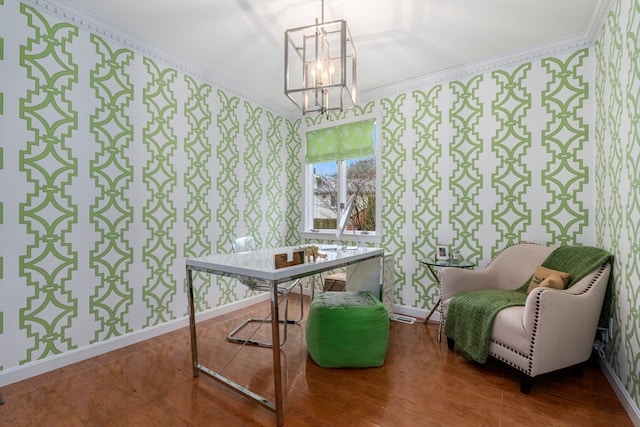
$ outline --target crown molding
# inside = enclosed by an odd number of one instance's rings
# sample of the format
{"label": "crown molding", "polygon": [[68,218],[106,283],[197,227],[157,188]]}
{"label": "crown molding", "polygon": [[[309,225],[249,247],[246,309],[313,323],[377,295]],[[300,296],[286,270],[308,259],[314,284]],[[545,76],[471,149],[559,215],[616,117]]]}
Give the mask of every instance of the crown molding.
{"label": "crown molding", "polygon": [[360,100],[366,102],[382,98],[395,96],[401,93],[409,92],[447,82],[471,77],[475,75],[486,73],[497,69],[513,67],[520,64],[546,57],[574,51],[581,48],[592,47],[598,39],[615,0],[597,0],[584,33],[562,38],[549,43],[477,61],[399,82],[389,85],[365,91],[360,94]]}
{"label": "crown molding", "polygon": [[451,81],[464,79],[498,69],[513,67],[523,63],[530,62],[545,57],[552,56],[586,47],[593,45],[584,35],[578,35],[557,40],[551,43],[531,48],[489,58],[446,69],[438,72],[418,77],[367,91],[361,94],[361,100],[366,101],[393,96],[398,94],[412,91]]}
{"label": "crown molding", "polygon": [[190,76],[210,84],[214,87],[263,107],[278,115],[288,118],[293,117],[291,112],[272,102],[249,92],[219,77],[198,69],[159,49],[137,40],[134,36],[125,31],[95,17],[89,15],[62,0],[21,0],[25,3],[30,4],[39,9],[86,30],[114,43],[130,49],[176,69]]}
{"label": "crown molding", "polygon": [[[560,39],[550,43],[473,62],[365,91],[359,94],[360,101],[364,102],[384,98],[454,80],[463,79],[497,69],[511,67],[534,60],[576,50],[580,48],[593,46],[600,34],[615,0],[597,0],[584,33]],[[186,74],[199,79],[217,88],[261,106],[292,121],[300,117],[299,111],[285,108],[269,100],[251,93],[215,75],[198,69],[177,59],[171,55],[145,43],[139,41],[129,33],[95,17],[88,15],[62,0],[21,0],[110,41],[138,52],[143,55],[164,63]]]}
{"label": "crown molding", "polygon": [[590,17],[585,34],[588,39],[593,45],[598,40],[606,23],[607,17],[613,7],[615,0],[598,0]]}

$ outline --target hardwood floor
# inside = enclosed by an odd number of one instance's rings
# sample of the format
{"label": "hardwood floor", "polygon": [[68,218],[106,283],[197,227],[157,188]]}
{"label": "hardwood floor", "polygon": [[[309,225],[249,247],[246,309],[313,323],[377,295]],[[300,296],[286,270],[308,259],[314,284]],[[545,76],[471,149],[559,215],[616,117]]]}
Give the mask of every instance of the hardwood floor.
{"label": "hardwood floor", "polygon": [[[535,380],[530,395],[522,395],[519,390],[519,377],[516,371],[492,359],[485,366],[469,362],[458,351],[450,352],[445,342],[437,343],[437,323],[423,324],[420,320],[411,325],[392,321],[389,346],[384,367],[368,369],[322,369],[308,357],[304,342],[304,324],[289,326],[289,337],[282,351],[286,426],[526,426],[632,426],[631,422],[600,369],[596,365],[588,367],[580,378],[563,371],[541,376]],[[189,334],[187,327],[174,332],[32,378],[0,388],[5,404],[0,406],[0,426],[274,426],[276,421],[273,413],[206,377],[192,378]],[[241,345],[225,342],[226,333],[250,315],[265,315],[268,311],[268,302],[259,304],[198,324],[200,359],[206,366],[219,370]],[[247,346],[224,369],[225,375],[270,398],[274,395],[270,349]],[[268,325],[259,330],[268,334]],[[214,346],[220,346],[214,358]]]}

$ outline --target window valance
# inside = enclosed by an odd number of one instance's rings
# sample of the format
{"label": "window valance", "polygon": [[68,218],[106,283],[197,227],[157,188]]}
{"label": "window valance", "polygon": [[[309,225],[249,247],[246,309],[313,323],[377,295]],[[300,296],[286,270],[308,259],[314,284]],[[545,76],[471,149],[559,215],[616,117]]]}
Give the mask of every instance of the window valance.
{"label": "window valance", "polygon": [[375,118],[361,121],[314,130],[306,133],[306,154],[305,159],[307,163],[318,163],[336,160],[344,160],[354,158],[374,156],[373,137]]}

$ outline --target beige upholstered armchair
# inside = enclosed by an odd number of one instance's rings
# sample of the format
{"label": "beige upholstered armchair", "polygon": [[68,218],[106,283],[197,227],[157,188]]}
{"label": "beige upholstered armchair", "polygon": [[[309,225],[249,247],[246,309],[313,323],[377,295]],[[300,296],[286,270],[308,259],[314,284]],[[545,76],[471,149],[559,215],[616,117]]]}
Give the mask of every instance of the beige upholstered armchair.
{"label": "beige upholstered armchair", "polygon": [[[551,258],[554,248],[528,243],[523,243],[508,247],[498,254],[484,269],[472,270],[453,268],[443,268],[441,272],[442,295],[445,332],[450,350],[464,341],[465,329],[460,329],[468,319],[454,321],[452,316],[460,317],[460,303],[465,299],[472,301],[479,294],[493,295],[492,292],[468,292],[480,290],[514,290],[520,287],[522,305],[516,304],[499,309],[492,325],[488,325],[488,352],[485,357],[489,355],[523,372],[521,386],[522,393],[529,394],[533,377],[564,368],[576,366],[579,372],[591,355],[611,268],[610,253],[591,247],[594,256],[589,265],[583,267],[584,273],[575,274],[577,278],[586,273],[580,280],[568,282],[568,289],[556,289],[548,280],[531,286],[531,290],[526,294],[529,281],[535,279],[535,269]],[[564,250],[563,254],[572,253],[582,262],[583,253]],[[564,271],[571,270],[571,261],[561,265]],[[453,297],[463,294],[454,304]],[[582,247],[561,247],[565,249]],[[558,287],[564,287],[561,281]],[[478,334],[474,332],[466,335]]]}

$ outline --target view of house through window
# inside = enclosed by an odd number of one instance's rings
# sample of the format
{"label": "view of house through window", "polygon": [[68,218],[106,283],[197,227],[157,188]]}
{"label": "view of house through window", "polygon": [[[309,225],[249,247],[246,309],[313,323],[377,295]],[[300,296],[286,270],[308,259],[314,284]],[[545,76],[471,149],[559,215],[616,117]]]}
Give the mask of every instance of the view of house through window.
{"label": "view of house through window", "polygon": [[[376,168],[375,157],[357,159],[343,160],[321,163],[312,165],[314,170],[313,207],[314,205],[313,224],[313,230],[335,230],[344,205],[339,203],[338,200],[345,200],[355,192],[356,196],[351,211],[350,219],[347,225],[348,230],[358,230],[364,232],[375,231],[376,181]],[[341,194],[341,187],[346,187]]]}
{"label": "view of house through window", "polygon": [[[371,121],[371,129],[366,136],[370,139],[367,144],[369,148],[365,156],[333,159],[311,163],[307,161],[307,167],[312,168],[313,184],[313,201],[308,200],[305,206],[313,206],[313,214],[306,217],[312,217],[312,224],[308,224],[313,231],[335,231],[342,213],[346,201],[352,194],[356,195],[351,209],[349,221],[347,223],[347,230],[355,230],[365,234],[376,232],[376,172],[377,168],[375,151],[375,122]],[[340,139],[340,134],[336,132],[335,136]],[[341,141],[336,141],[339,146]]]}

